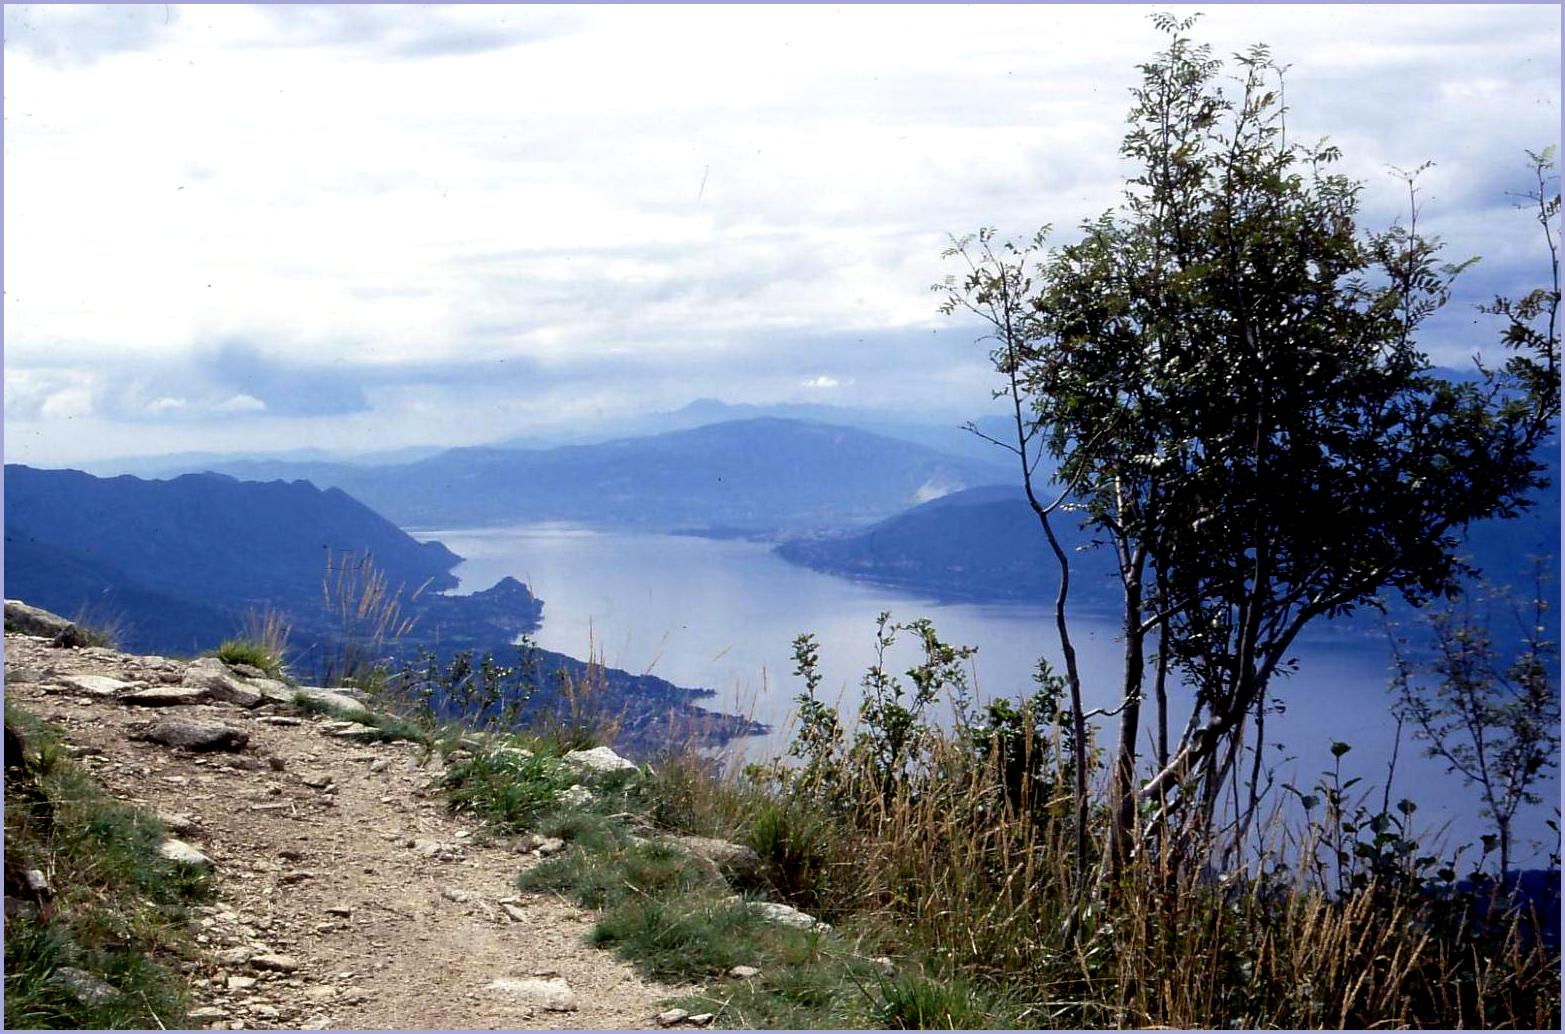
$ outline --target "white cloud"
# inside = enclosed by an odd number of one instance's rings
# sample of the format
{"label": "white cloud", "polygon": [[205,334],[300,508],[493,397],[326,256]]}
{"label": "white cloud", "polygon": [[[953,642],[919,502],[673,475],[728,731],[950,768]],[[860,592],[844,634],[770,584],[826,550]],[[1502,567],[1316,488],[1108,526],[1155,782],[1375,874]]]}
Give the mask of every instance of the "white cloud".
{"label": "white cloud", "polygon": [[[945,235],[991,224],[1020,235],[1050,221],[1062,231],[1115,202],[1122,172],[1117,150],[1133,67],[1160,45],[1141,8],[1071,6],[919,7],[168,7],[80,9],[47,5],[6,8],[6,423],[58,413],[94,405],[198,435],[199,416],[225,404],[280,434],[378,426],[381,434],[478,434],[459,420],[409,423],[403,410],[349,406],[320,424],[292,419],[321,411],[244,383],[90,388],[91,372],[106,364],[157,365],[240,338],[283,365],[527,362],[549,371],[631,355],[670,366],[712,361],[695,392],[745,400],[833,390],[818,381],[821,355],[758,373],[747,349],[824,336],[946,327],[926,287],[946,272],[938,257]],[[1548,7],[1215,7],[1196,30],[1221,55],[1262,39],[1292,68],[1290,133],[1333,136],[1363,178],[1374,224],[1395,215],[1398,196],[1383,167],[1439,161],[1425,218],[1463,254],[1485,253],[1485,270],[1523,267],[1526,218],[1509,225],[1463,189],[1521,189],[1521,147],[1541,148],[1559,135],[1558,13]],[[969,349],[913,374],[889,358],[877,377],[829,374],[864,399],[905,397],[914,383],[968,386],[981,379],[983,357]],[[61,367],[64,355],[83,380],[11,405],[13,375]],[[639,401],[637,382],[594,385],[594,398]],[[504,413],[516,420],[558,388],[544,384]]]}
{"label": "white cloud", "polygon": [[266,403],[248,394],[236,394],[215,405],[212,410],[221,413],[251,413],[262,412],[267,409]]}
{"label": "white cloud", "polygon": [[[814,390],[828,391],[842,386],[843,382],[836,378],[829,375],[819,375],[803,382],[803,387]],[[852,384],[851,378],[846,383]]]}

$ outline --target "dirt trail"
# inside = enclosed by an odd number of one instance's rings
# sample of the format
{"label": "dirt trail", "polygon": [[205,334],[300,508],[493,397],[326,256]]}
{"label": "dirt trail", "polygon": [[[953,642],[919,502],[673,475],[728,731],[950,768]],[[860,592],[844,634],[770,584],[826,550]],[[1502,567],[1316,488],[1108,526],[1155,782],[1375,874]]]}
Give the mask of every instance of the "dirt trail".
{"label": "dirt trail", "polygon": [[[6,697],[62,727],[74,751],[111,794],[171,817],[178,835],[210,857],[216,868],[216,900],[196,913],[205,959],[192,970],[194,1021],[223,1028],[647,1028],[673,989],[645,982],[611,955],[583,944],[592,916],[554,897],[517,892],[514,876],[533,861],[502,842],[484,843],[479,831],[447,813],[432,780],[439,774],[438,759],[420,765],[420,750],[409,744],[365,744],[334,738],[327,719],[294,717],[286,706],[250,708],[213,703],[155,708],[129,706],[112,697],[92,697],[62,681],[70,675],[97,675],[148,686],[180,683],[185,664],[100,650],[51,648],[44,638],[5,636]],[[133,731],[165,716],[217,722],[248,732],[249,746],[238,754],[193,754],[129,738]]]}

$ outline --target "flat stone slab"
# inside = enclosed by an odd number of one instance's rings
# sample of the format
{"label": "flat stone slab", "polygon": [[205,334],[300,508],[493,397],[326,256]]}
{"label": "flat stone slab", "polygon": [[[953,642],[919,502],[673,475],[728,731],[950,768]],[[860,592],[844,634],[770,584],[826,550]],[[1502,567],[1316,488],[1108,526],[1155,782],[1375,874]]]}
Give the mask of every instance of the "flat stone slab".
{"label": "flat stone slab", "polygon": [[490,989],[506,995],[516,997],[549,1011],[565,1012],[576,1011],[578,1007],[577,997],[564,978],[526,978],[500,977],[488,984]]}
{"label": "flat stone slab", "polygon": [[112,698],[124,693],[144,687],[144,683],[132,683],[104,676],[87,674],[62,676],[59,680],[59,684],[72,691],[93,697]]}
{"label": "flat stone slab", "polygon": [[155,707],[192,705],[206,702],[209,698],[205,689],[196,687],[182,686],[160,686],[136,691],[122,695],[118,699],[122,702],[134,705]]}
{"label": "flat stone slab", "polygon": [[236,752],[244,749],[250,739],[247,732],[219,723],[178,718],[165,718],[154,723],[150,728],[131,734],[131,738],[197,752],[219,751]]}

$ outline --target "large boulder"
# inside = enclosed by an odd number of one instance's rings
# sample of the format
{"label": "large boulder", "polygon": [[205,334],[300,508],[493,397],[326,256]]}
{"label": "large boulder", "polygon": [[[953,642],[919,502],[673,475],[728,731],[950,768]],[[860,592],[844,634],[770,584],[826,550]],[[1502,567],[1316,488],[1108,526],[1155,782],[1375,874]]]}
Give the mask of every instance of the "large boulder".
{"label": "large boulder", "polygon": [[670,834],[660,839],[709,864],[722,875],[731,876],[742,881],[749,881],[758,878],[761,870],[761,860],[755,851],[747,846],[716,838]]}
{"label": "large boulder", "polygon": [[209,657],[192,662],[186,669],[182,681],[183,686],[205,690],[209,699],[248,708],[258,706],[266,701],[262,693],[232,675],[221,659]]}
{"label": "large boulder", "polygon": [[305,686],[297,688],[294,692],[295,699],[300,698],[325,705],[341,718],[357,721],[365,720],[371,717],[371,711],[361,702],[343,693],[318,687]]}

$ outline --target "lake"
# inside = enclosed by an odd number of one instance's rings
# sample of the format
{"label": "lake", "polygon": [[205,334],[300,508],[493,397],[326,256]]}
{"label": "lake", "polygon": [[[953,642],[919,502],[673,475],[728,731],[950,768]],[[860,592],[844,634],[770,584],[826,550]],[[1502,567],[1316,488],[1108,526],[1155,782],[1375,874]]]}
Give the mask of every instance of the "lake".
{"label": "lake", "polygon": [[[792,640],[811,631],[820,643],[821,695],[851,715],[859,700],[858,681],[874,659],[875,618],[883,610],[900,622],[928,616],[948,643],[976,646],[971,680],[980,699],[1027,692],[1040,653],[1060,667],[1051,607],[937,602],[898,590],[818,573],[783,561],[765,543],[589,529],[556,523],[513,527],[415,532],[421,539],[437,538],[466,559],[455,570],[463,593],[485,588],[507,575],[524,580],[544,602],[543,626],[534,636],[541,647],[581,657],[591,652],[616,668],[654,674],[680,685],[714,690],[704,706],[753,716],[773,727],[772,735],[743,742],[741,750],[755,758],[782,752],[794,700],[803,685],[793,674]],[[1343,760],[1344,777],[1361,776],[1377,810],[1397,731],[1389,708],[1387,648],[1358,627],[1317,626],[1298,644],[1299,671],[1273,686],[1287,713],[1268,716],[1266,741],[1285,745],[1268,753],[1280,785],[1291,782],[1306,792],[1331,761],[1330,744],[1337,739],[1354,747]],[[1449,824],[1449,846],[1475,839],[1480,825],[1475,794],[1431,759],[1404,729],[1391,801],[1410,796],[1420,805],[1416,827],[1427,832]],[[1121,650],[1114,621],[1082,617],[1072,622],[1088,708],[1114,705]],[[1518,864],[1541,864],[1557,842],[1543,820],[1553,817],[1560,790],[1557,778],[1540,789],[1545,804],[1517,817],[1515,854]],[[1173,691],[1174,738],[1191,703],[1188,692]],[[887,660],[898,673],[913,664],[913,643]],[[1143,709],[1143,725],[1151,723],[1151,703]]]}

